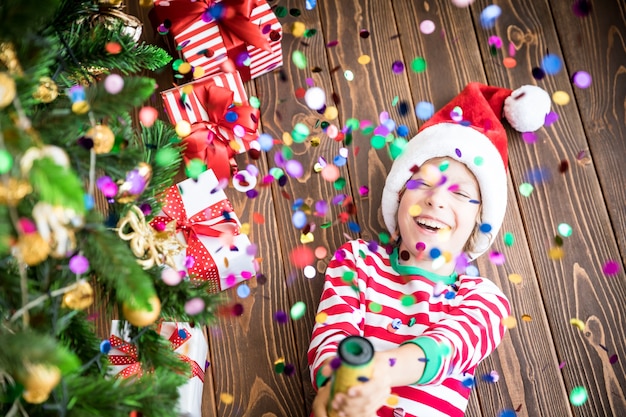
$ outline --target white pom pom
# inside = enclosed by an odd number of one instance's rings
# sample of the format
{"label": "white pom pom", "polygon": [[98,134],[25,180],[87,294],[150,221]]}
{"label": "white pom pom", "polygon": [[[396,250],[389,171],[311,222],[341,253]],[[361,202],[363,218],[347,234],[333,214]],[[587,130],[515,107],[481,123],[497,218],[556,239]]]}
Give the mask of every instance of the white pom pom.
{"label": "white pom pom", "polygon": [[504,109],[504,115],[512,127],[520,132],[532,132],[537,130],[544,125],[546,115],[550,112],[551,100],[547,92],[539,87],[531,85],[525,85],[513,91],[511,95],[505,100]]}

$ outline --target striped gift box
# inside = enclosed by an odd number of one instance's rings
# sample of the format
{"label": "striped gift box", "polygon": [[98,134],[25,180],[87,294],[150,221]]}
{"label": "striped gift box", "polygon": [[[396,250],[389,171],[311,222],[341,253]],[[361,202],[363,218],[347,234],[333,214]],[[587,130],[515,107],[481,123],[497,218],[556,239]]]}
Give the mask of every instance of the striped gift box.
{"label": "striped gift box", "polygon": [[[194,22],[178,33],[173,33],[175,43],[182,52],[183,57],[194,67],[200,67],[204,69],[206,75],[210,75],[222,70],[221,66],[230,58],[219,25],[213,20],[206,22],[199,16]],[[248,81],[283,65],[282,48],[281,50],[282,27],[268,3],[263,0],[256,0],[257,5],[252,11],[250,17],[252,24],[258,27],[260,32],[269,42],[270,50],[265,50],[249,44],[246,49],[249,59],[244,62],[238,57],[230,57],[235,63],[237,69],[242,75],[243,81]],[[176,2],[174,0],[154,2],[157,16],[168,16],[166,5]]]}
{"label": "striped gift box", "polygon": [[[163,100],[166,111],[170,121],[174,125],[180,121],[184,120],[192,124],[195,123],[208,120],[208,114],[206,108],[207,103],[202,103],[194,91],[200,87],[214,85],[227,88],[233,92],[233,103],[236,105],[249,105],[247,96],[239,73],[235,72],[231,73],[222,73],[211,76],[206,76],[190,83],[161,92],[161,96]],[[237,148],[237,153],[245,153],[250,144],[232,131],[222,128],[218,129],[222,135],[235,142],[239,145]],[[182,92],[187,90],[187,94]]]}

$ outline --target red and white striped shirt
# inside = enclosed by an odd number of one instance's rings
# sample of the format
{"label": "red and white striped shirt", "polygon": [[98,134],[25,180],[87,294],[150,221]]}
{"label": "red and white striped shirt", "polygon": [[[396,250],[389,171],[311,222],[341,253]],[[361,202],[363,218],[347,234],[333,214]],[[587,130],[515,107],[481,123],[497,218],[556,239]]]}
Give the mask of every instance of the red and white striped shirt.
{"label": "red and white striped shirt", "polygon": [[[416,274],[416,267],[397,266],[397,251],[388,256],[384,247],[372,247],[362,240],[346,242],[336,253],[328,266],[318,313],[326,313],[325,321],[314,326],[308,357],[313,384],[324,361],[335,356],[339,342],[349,335],[359,335],[367,338],[378,352],[398,347],[401,343],[412,342],[419,344],[426,354],[426,369],[430,363],[440,365],[425,371],[425,375],[415,384],[392,388],[392,393],[400,400],[393,408],[385,406],[378,410],[378,417],[462,417],[466,409],[471,385],[467,380],[472,378],[477,365],[499,345],[506,331],[501,320],[510,314],[509,302],[500,289],[492,282],[484,278],[464,275],[440,276],[426,271]],[[453,347],[451,356],[431,347],[446,345]]]}

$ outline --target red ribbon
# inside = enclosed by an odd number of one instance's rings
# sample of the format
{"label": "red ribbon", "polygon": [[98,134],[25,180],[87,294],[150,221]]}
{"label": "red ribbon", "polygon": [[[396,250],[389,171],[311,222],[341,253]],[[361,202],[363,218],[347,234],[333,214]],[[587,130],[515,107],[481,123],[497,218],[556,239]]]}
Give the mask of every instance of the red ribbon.
{"label": "red ribbon", "polygon": [[170,29],[174,34],[178,34],[198,20],[203,19],[208,22],[212,19],[210,13],[210,8],[218,5],[224,8],[222,16],[213,21],[219,26],[220,32],[227,50],[240,49],[248,44],[269,52],[271,48],[268,40],[261,32],[260,28],[251,22],[251,15],[254,8],[258,6],[259,0],[222,0],[220,3],[208,0],[191,1],[187,0],[169,0],[169,6],[161,6],[157,4],[154,10],[160,23],[167,19],[172,23]]}
{"label": "red ribbon", "polygon": [[125,355],[107,355],[112,365],[127,365],[123,370],[116,374],[116,378],[122,377],[127,378],[133,375],[141,377],[142,373],[141,365],[138,360],[137,347],[127,342],[115,335],[111,335],[109,340],[111,347],[125,353]]}
{"label": "red ribbon", "polygon": [[[183,142],[186,146],[184,157],[186,163],[195,158],[203,160],[215,173],[218,179],[231,178],[231,171],[236,171],[237,164],[234,159],[235,152],[230,145],[230,138],[222,132],[222,130],[231,131],[238,125],[242,127],[245,133],[241,139],[246,143],[256,139],[256,131],[260,114],[259,110],[248,105],[232,106],[234,94],[230,89],[214,85],[204,85],[193,88],[193,92],[208,115],[208,119],[192,125],[191,134],[184,138]],[[233,112],[237,117],[232,123],[225,119],[227,114]]]}
{"label": "red ribbon", "polygon": [[176,221],[176,232],[183,232],[187,245],[187,254],[198,258],[188,270],[189,274],[198,279],[207,280],[208,278],[201,272],[207,268],[198,259],[213,259],[207,248],[203,245],[198,236],[203,235],[218,238],[222,233],[230,232],[234,235],[239,235],[239,228],[234,216],[228,214],[234,212],[230,201],[226,199],[220,201],[201,211],[190,216],[187,215],[181,194],[177,186],[172,186],[165,193],[165,203],[162,209],[164,215],[156,216],[151,222],[152,228],[167,224],[174,220]]}
{"label": "red ribbon", "polygon": [[[185,329],[179,329],[177,325],[172,334],[170,335],[169,340],[172,346],[172,349],[175,350],[181,346],[191,338],[191,334]],[[192,379],[195,375],[204,383],[204,371],[197,362],[193,360],[187,356],[179,353],[181,360],[187,363],[189,363],[192,371]],[[182,338],[179,332],[182,330],[185,334],[185,338]]]}

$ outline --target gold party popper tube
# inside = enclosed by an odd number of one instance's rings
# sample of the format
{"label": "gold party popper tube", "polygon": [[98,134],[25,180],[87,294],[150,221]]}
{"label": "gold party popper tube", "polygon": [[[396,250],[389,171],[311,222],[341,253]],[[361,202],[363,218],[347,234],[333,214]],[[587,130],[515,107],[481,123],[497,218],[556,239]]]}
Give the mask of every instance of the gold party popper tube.
{"label": "gold party popper tube", "polygon": [[338,345],[338,355],[342,363],[334,373],[331,384],[331,393],[328,408],[328,417],[338,417],[336,411],[332,409],[330,405],[336,393],[346,393],[350,387],[366,381],[372,377],[373,369],[373,364],[374,348],[370,341],[363,337],[359,336],[348,336]]}

